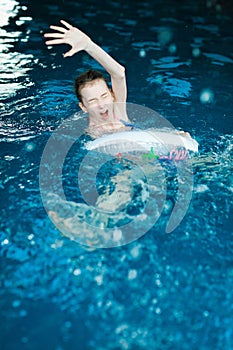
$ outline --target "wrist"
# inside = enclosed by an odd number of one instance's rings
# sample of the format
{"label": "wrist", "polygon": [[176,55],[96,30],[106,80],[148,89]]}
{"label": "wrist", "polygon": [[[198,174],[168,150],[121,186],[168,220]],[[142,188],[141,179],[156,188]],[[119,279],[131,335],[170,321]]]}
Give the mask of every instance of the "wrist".
{"label": "wrist", "polygon": [[89,53],[90,52],[91,52],[96,44],[90,39],[92,38],[87,37],[85,48],[85,51]]}

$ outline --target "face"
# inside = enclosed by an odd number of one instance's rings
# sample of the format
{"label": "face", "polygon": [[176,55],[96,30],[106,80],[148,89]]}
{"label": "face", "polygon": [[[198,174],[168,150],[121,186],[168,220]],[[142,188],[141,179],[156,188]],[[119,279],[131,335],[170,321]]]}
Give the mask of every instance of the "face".
{"label": "face", "polygon": [[91,121],[96,124],[97,123],[105,123],[109,121],[113,121],[113,104],[114,98],[105,81],[101,79],[96,79],[95,81],[88,83],[83,87],[81,91],[82,99],[82,103],[79,104],[83,111],[87,112]]}

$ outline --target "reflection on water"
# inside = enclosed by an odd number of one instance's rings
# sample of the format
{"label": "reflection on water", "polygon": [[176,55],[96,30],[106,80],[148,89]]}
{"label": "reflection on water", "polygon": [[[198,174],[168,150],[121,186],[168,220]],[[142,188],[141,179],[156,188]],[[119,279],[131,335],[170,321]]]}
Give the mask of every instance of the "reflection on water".
{"label": "reflection on water", "polygon": [[7,0],[9,1],[2,2],[1,5],[1,12],[0,25],[2,26],[6,26],[8,23],[9,25],[9,19],[12,17],[16,16],[17,12],[18,14],[19,3],[18,1],[12,0]]}
{"label": "reflection on water", "polygon": [[[0,31],[0,80],[1,83],[0,88],[0,95],[2,99],[3,99],[16,95],[17,90],[31,86],[33,84],[29,78],[29,70],[32,70],[31,64],[33,61],[33,55],[29,54],[25,54],[16,52],[11,52],[11,50],[14,46],[13,44],[17,42],[22,35],[21,31],[8,32],[8,31],[2,28]],[[28,8],[24,6],[20,7],[18,2],[13,0],[9,0],[1,5],[1,16],[0,25],[3,27],[7,26],[12,18],[16,17],[20,8],[25,11]],[[20,26],[26,21],[30,21],[33,19],[30,17],[20,17],[16,22],[16,26]],[[28,38],[27,36],[23,40],[27,42]],[[23,77],[23,81],[19,79]]]}
{"label": "reflection on water", "polygon": [[[1,61],[0,66],[1,76],[0,74],[1,81],[5,83],[0,85],[0,90],[1,98],[4,99],[15,96],[15,95],[18,90],[32,86],[34,83],[29,80],[28,76],[29,72],[32,68],[31,63],[33,60],[33,55],[27,55],[15,53],[1,53],[0,56]],[[20,78],[23,78],[23,83],[22,81]]]}

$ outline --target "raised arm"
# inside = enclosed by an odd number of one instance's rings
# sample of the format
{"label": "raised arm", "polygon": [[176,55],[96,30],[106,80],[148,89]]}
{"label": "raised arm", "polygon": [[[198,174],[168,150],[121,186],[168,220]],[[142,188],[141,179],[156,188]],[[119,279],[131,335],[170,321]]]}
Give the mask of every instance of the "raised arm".
{"label": "raised arm", "polygon": [[90,39],[87,35],[77,28],[71,25],[62,19],[60,22],[64,27],[50,25],[50,29],[57,31],[53,33],[48,33],[44,34],[44,38],[51,38],[45,42],[47,46],[48,45],[67,44],[71,46],[70,50],[64,54],[64,57],[72,56],[78,52],[83,50],[85,51],[102,66],[104,67],[106,71],[110,74],[113,92],[115,97],[115,102],[126,102],[127,94],[126,80],[125,73],[125,68],[116,61],[107,53],[100,47]]}

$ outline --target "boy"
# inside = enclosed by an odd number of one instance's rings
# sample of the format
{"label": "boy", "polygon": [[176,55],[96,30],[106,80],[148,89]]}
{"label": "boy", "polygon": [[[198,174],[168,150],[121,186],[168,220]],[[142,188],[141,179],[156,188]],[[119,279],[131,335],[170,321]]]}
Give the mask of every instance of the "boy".
{"label": "boy", "polygon": [[72,56],[78,52],[84,50],[103,67],[109,74],[111,78],[112,91],[108,86],[106,81],[102,74],[94,70],[90,70],[80,75],[75,82],[75,91],[78,99],[80,108],[89,115],[89,125],[87,131],[93,138],[98,137],[105,133],[116,131],[123,129],[126,130],[129,121],[126,112],[126,104],[127,92],[125,72],[125,68],[117,62],[101,48],[96,44],[84,33],[63,20],[60,21],[64,27],[50,25],[50,28],[57,32],[44,34],[44,38],[50,38],[50,40],[46,41],[46,45],[67,44],[71,46],[70,50],[64,54],[64,58]]}

